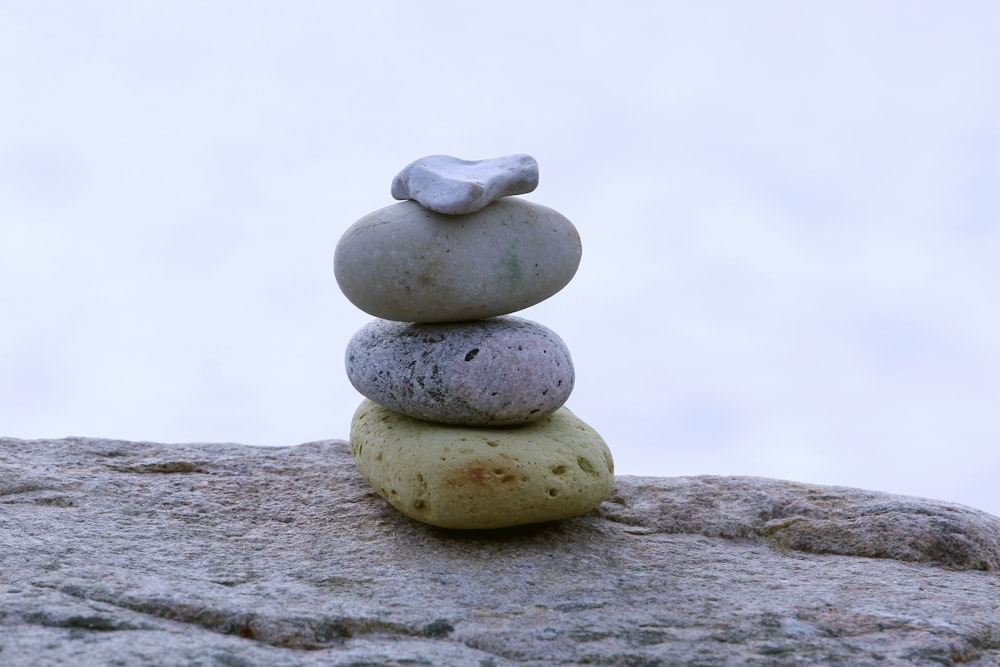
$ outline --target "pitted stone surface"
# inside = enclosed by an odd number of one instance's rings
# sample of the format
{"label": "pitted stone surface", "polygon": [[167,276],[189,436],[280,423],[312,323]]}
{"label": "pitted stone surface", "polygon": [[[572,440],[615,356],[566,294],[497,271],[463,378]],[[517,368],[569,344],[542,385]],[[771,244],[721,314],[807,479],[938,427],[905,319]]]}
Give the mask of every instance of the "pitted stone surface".
{"label": "pitted stone surface", "polygon": [[588,512],[608,497],[613,484],[613,463],[610,451],[599,434],[564,407],[539,422],[514,428],[479,428],[442,425],[410,419],[367,400],[356,411],[351,427],[351,448],[358,470],[379,494],[406,516],[438,527],[464,529],[492,529],[564,519]]}
{"label": "pitted stone surface", "polygon": [[562,406],[571,394],[574,383],[574,370],[569,351],[562,340],[551,330],[539,324],[522,318],[509,316],[461,323],[413,324],[376,319],[357,332],[348,343],[346,355],[346,373],[356,389],[372,401],[408,416],[441,423],[487,426],[509,426],[539,420]]}
{"label": "pitted stone surface", "polygon": [[411,201],[388,206],[363,217],[346,231],[336,246],[334,262],[335,276],[342,291],[355,306],[375,317],[406,322],[451,322],[505,315],[539,303],[562,289],[573,278],[583,254],[579,234],[570,221],[554,210],[516,198],[505,198],[478,212],[463,216],[448,216],[430,211]]}
{"label": "pitted stone surface", "polygon": [[[558,665],[879,665],[885,667],[1000,664],[1000,518],[952,503],[842,488],[746,477],[617,477],[611,497],[592,513],[559,522],[492,531],[450,531],[411,521],[379,498],[356,470],[347,442],[331,440],[290,447],[265,448],[226,444],[170,445],[97,439],[25,440],[0,438],[0,663],[6,667],[126,665],[168,665],[312,667],[417,664],[495,667]],[[792,527],[797,516],[808,529],[785,541],[773,521]]]}
{"label": "pitted stone surface", "polygon": [[506,196],[529,193],[537,187],[539,174],[537,162],[530,155],[516,154],[486,160],[470,161],[444,155],[434,155],[421,158],[407,165],[394,179],[391,186],[391,194],[395,199],[416,201],[424,207],[437,212],[451,215],[471,213],[482,209],[497,200]]}

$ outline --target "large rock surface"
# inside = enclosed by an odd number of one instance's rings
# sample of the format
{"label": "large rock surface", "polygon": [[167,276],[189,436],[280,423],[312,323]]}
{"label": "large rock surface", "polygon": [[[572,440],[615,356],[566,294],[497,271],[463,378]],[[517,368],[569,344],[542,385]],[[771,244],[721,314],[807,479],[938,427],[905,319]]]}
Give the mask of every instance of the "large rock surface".
{"label": "large rock surface", "polygon": [[854,490],[742,477],[619,478],[609,500],[585,517],[498,532],[460,532],[434,528],[407,519],[378,498],[355,470],[346,442],[326,441],[279,449],[226,445],[172,445],[74,438],[48,441],[0,440],[0,665],[479,665],[1000,665],[1000,518],[958,505]]}

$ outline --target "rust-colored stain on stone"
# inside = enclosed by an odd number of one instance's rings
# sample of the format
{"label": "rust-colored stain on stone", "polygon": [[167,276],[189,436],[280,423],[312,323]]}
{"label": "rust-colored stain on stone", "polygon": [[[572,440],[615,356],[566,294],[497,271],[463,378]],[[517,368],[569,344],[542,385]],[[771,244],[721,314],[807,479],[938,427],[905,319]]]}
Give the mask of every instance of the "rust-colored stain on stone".
{"label": "rust-colored stain on stone", "polygon": [[515,484],[518,478],[507,465],[473,460],[456,468],[447,475],[443,484],[448,488],[463,488],[478,489],[487,488],[491,491]]}

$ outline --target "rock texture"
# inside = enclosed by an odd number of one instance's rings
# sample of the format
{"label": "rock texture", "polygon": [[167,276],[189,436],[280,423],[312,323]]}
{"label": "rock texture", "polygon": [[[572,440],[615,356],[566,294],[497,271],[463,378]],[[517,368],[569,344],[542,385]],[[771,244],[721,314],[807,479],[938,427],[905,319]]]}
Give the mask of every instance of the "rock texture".
{"label": "rock texture", "polygon": [[1000,518],[949,503],[753,478],[618,478],[610,499],[588,515],[555,523],[491,532],[460,532],[434,528],[407,519],[378,498],[355,470],[346,442],[328,441],[275,449],[227,445],[174,446],[89,439],[33,441],[0,439],[0,664],[9,665],[472,665],[997,665],[1000,659]]}
{"label": "rock texture", "polygon": [[561,338],[548,328],[526,319],[509,316],[461,323],[419,324],[374,320],[357,332],[348,343],[346,354],[346,372],[353,386],[364,396],[395,411],[414,418],[442,423],[484,426],[509,426],[536,421],[552,413],[565,403],[574,388],[575,372],[569,351]]}

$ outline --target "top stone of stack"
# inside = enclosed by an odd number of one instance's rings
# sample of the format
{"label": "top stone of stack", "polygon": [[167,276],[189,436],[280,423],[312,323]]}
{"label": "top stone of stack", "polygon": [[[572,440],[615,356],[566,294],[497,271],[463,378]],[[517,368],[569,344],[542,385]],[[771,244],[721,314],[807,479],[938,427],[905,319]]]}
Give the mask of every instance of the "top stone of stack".
{"label": "top stone of stack", "polygon": [[392,197],[399,200],[414,200],[427,209],[440,213],[452,215],[468,214],[482,209],[498,199],[508,196],[532,192],[538,186],[539,172],[537,163],[530,155],[514,154],[491,159],[468,161],[445,155],[434,155],[421,158],[409,164],[394,178],[391,188]]}
{"label": "top stone of stack", "polygon": [[542,302],[567,285],[580,265],[582,250],[579,234],[570,221],[554,210],[512,195],[533,191],[538,182],[538,165],[531,156],[520,154],[470,162],[445,155],[426,156],[409,164],[393,179],[392,195],[405,200],[367,214],[346,230],[337,245],[334,260],[335,277],[342,291],[355,306],[377,318],[405,322],[434,323],[469,321],[510,314]]}

